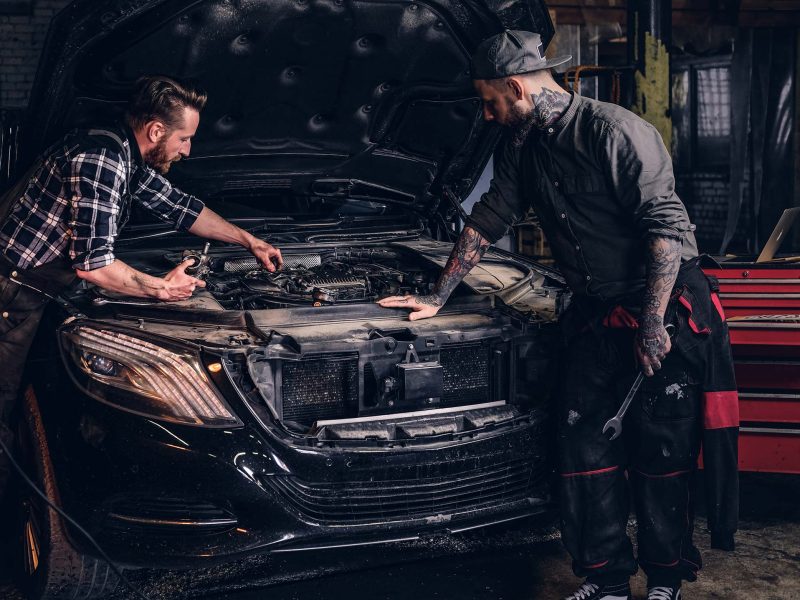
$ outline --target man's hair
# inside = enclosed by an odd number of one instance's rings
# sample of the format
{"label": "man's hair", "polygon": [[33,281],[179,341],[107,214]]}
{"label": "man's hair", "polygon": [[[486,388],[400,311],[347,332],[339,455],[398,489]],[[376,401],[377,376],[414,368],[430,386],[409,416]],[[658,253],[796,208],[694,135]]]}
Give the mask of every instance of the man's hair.
{"label": "man's hair", "polygon": [[207,94],[192,82],[161,76],[143,76],[136,81],[125,115],[126,122],[134,130],[140,129],[150,121],[157,120],[165,124],[168,130],[172,130],[182,125],[183,110],[187,107],[200,112],[205,106],[207,99]]}

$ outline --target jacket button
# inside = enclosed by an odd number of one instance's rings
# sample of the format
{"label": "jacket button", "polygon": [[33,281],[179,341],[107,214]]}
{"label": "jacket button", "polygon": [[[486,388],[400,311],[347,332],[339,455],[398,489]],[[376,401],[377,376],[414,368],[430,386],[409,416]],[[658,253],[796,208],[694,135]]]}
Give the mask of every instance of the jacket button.
{"label": "jacket button", "polygon": [[14,278],[18,277],[18,272],[15,270],[11,272],[11,277]]}
{"label": "jacket button", "polygon": [[9,313],[7,312],[3,312],[2,315],[3,318],[5,319],[9,318]]}
{"label": "jacket button", "polygon": [[558,187],[559,186],[559,182],[557,181],[555,181],[554,184],[555,187]]}
{"label": "jacket button", "polygon": [[561,213],[561,215],[560,215],[562,219],[566,219],[566,215],[565,213]]}
{"label": "jacket button", "polygon": [[589,275],[587,275],[586,278],[587,281],[591,281],[591,276]]}
{"label": "jacket button", "polygon": [[548,133],[552,134],[554,132],[554,128],[550,127],[552,128],[548,128]]}
{"label": "jacket button", "polygon": [[575,247],[576,251],[580,251],[581,248],[580,245],[576,245]]}

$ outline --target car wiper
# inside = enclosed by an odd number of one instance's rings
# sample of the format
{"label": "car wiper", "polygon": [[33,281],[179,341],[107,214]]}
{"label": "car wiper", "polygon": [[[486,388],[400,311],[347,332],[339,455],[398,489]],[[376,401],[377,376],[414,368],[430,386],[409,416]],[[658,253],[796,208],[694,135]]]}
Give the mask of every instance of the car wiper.
{"label": "car wiper", "polygon": [[165,229],[160,229],[157,231],[150,233],[139,235],[130,236],[126,235],[121,237],[120,240],[122,242],[129,242],[138,241],[157,238],[163,237],[177,233],[174,229],[169,228]]}
{"label": "car wiper", "polygon": [[354,231],[350,231],[338,233],[322,232],[315,235],[310,235],[306,237],[307,243],[315,243],[354,239],[366,241],[386,239],[391,237],[393,239],[416,238],[426,230],[421,223],[417,223],[417,228],[412,227],[405,229],[386,230],[374,232]]}
{"label": "car wiper", "polygon": [[280,227],[281,223],[276,224],[272,222],[263,222],[252,227],[243,228],[250,233],[263,231],[278,232],[295,232],[309,229],[331,227],[336,227],[345,224],[349,220],[340,218],[335,220],[312,221],[292,222],[290,227]]}
{"label": "car wiper", "polygon": [[362,214],[348,215],[340,215],[336,218],[315,220],[298,220],[285,225],[281,223],[264,223],[245,229],[249,232],[266,231],[273,233],[285,233],[300,232],[317,229],[327,229],[340,227],[377,226],[382,223],[397,225],[399,215],[394,214],[368,215]]}
{"label": "car wiper", "polygon": [[369,181],[354,179],[324,178],[313,181],[311,189],[313,194],[320,199],[326,199],[335,198],[350,201],[358,200],[359,201],[398,204],[408,206],[412,206],[416,198],[413,194],[394,188]]}
{"label": "car wiper", "polygon": [[[143,224],[135,224],[129,225],[126,229],[126,234],[122,236],[122,240],[127,241],[137,241],[164,237],[176,233],[176,230],[162,223],[145,223]],[[251,232],[254,231],[265,230],[277,224],[294,223],[293,217],[234,217],[225,219],[240,226],[244,229]],[[249,223],[258,223],[250,228],[245,226]],[[135,234],[140,231],[148,233]]]}

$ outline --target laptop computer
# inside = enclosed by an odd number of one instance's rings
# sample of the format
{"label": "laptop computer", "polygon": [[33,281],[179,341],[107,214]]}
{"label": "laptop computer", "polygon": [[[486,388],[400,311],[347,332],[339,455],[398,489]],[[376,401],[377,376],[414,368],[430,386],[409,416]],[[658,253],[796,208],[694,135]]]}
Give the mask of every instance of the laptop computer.
{"label": "laptop computer", "polygon": [[800,257],[792,257],[775,259],[774,257],[781,244],[800,214],[800,207],[785,209],[777,223],[770,237],[767,241],[755,263],[789,261],[800,260]]}

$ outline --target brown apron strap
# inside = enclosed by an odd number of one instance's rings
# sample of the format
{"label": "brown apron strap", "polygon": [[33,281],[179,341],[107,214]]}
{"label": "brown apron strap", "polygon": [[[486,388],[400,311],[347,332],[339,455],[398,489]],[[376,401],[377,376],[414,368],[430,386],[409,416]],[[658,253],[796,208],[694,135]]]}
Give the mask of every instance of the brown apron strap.
{"label": "brown apron strap", "polygon": [[[57,296],[71,285],[77,277],[69,262],[63,258],[58,258],[45,264],[29,269],[20,269],[13,266],[8,276],[11,280],[51,298]],[[10,262],[7,258],[3,256],[3,261]]]}

